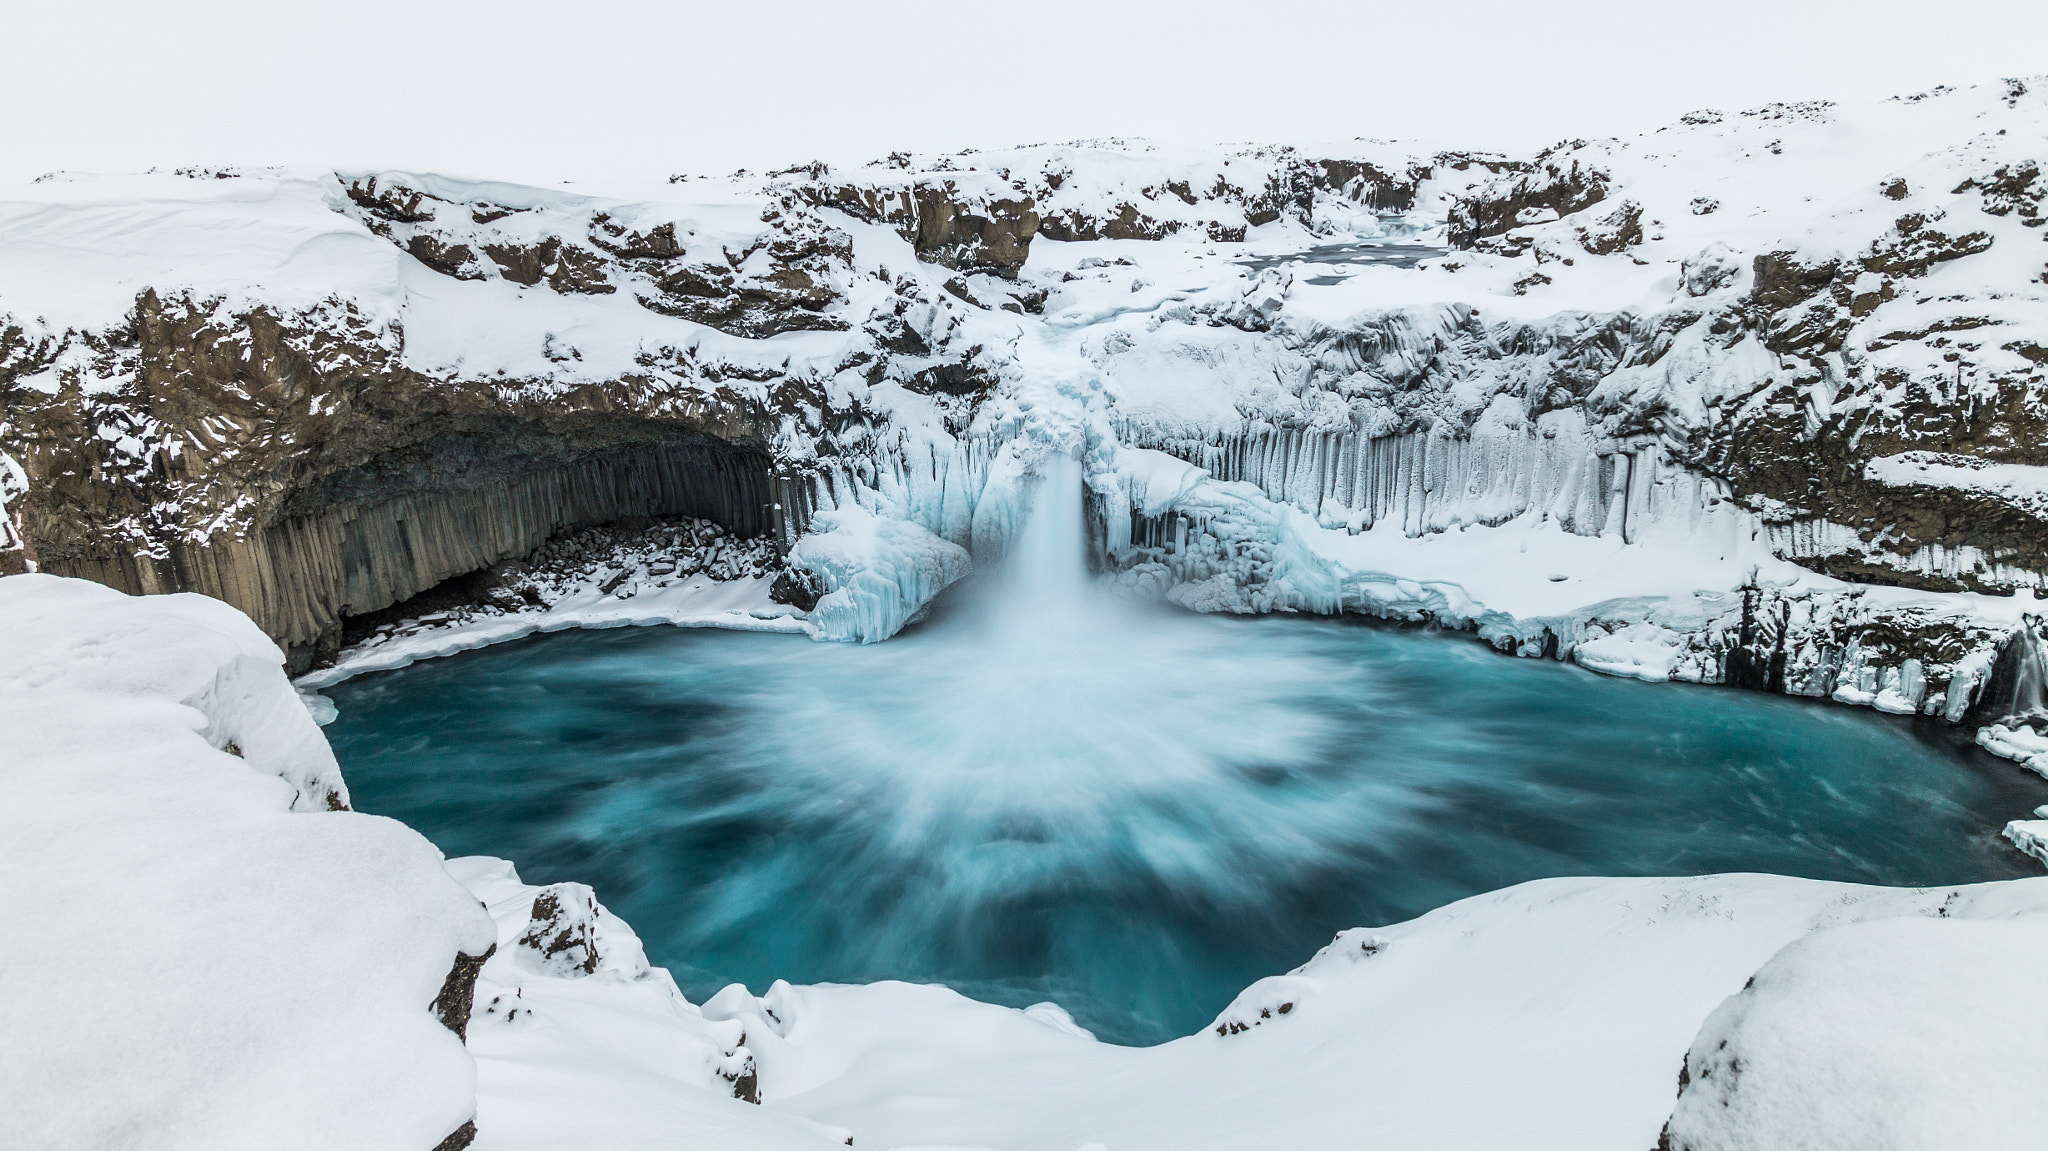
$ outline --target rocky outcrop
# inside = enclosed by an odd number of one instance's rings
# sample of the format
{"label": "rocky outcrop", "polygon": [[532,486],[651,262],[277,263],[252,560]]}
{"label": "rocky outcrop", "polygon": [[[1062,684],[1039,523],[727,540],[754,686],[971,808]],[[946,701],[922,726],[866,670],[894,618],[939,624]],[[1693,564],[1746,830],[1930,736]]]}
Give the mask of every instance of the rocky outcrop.
{"label": "rocky outcrop", "polygon": [[989,274],[1014,281],[1028,256],[1030,243],[1041,223],[1032,198],[1024,194],[1004,195],[1008,188],[963,187],[960,180],[933,176],[897,184],[884,181],[865,183],[818,183],[799,186],[796,192],[813,205],[837,209],[866,222],[891,225],[911,243],[918,259],[956,271]]}
{"label": "rocky outcrop", "polygon": [[850,260],[849,237],[787,203],[766,207],[762,222],[772,226],[733,244],[723,235],[700,242],[685,223],[674,220],[625,222],[598,204],[572,200],[510,205],[477,198],[456,199],[451,188],[439,194],[413,185],[432,181],[385,173],[348,181],[344,209],[434,271],[462,280],[498,280],[572,295],[608,295],[626,289],[650,310],[700,323],[737,336],[760,338],[788,331],[836,330],[844,325],[823,313],[844,301],[843,272]]}
{"label": "rocky outcrop", "polygon": [[516,942],[521,960],[542,973],[559,977],[579,977],[596,972],[600,958],[596,939],[598,907],[593,891],[585,884],[561,883],[543,888],[534,898],[529,922]]}
{"label": "rocky outcrop", "polygon": [[497,949],[493,943],[478,955],[458,953],[445,981],[431,1008],[442,1024],[466,1041],[467,1029],[473,1006],[476,981],[484,965]]}
{"label": "rocky outcrop", "polygon": [[62,378],[54,395],[17,409],[14,447],[35,487],[20,516],[44,571],[87,577],[132,592],[199,591],[234,603],[287,645],[308,654],[337,642],[342,618],[378,610],[464,573],[531,552],[558,532],[633,516],[686,515],[707,517],[750,535],[774,531],[777,481],[762,435],[771,417],[762,404],[732,395],[655,396],[631,381],[509,396],[501,385],[432,378],[405,367],[371,330],[258,310],[224,317],[200,301],[143,293],[130,328],[96,340],[92,364],[122,386],[95,391],[92,375]]}
{"label": "rocky outcrop", "polygon": [[[1478,247],[1481,241],[1507,236],[1512,230],[1573,215],[1606,199],[1610,176],[1576,158],[1553,151],[1540,154],[1531,168],[1491,181],[1458,201],[1450,210],[1447,237],[1453,247],[1464,249]],[[1510,243],[1501,246],[1513,250],[1517,245]]]}

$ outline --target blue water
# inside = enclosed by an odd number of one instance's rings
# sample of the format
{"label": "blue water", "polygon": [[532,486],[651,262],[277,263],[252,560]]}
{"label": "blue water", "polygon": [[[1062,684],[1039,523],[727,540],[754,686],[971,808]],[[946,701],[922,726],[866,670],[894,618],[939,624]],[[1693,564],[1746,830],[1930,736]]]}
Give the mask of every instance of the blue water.
{"label": "blue water", "polygon": [[1461,897],[1544,876],[1764,871],[1887,884],[1941,885],[2038,873],[1994,832],[2048,798],[2048,786],[1929,724],[1743,691],[1615,681],[1552,662],[1504,658],[1469,640],[1346,622],[1127,614],[1102,609],[1056,625],[953,612],[879,647],[816,644],[799,637],[665,628],[555,634],[350,681],[331,690],[341,716],[328,730],[360,810],[402,818],[451,854],[508,856],[529,882],[584,881],[631,923],[694,999],[731,982],[925,980],[1014,1006],[1054,999],[1106,1040],[1147,1044],[1200,1029],[1249,981],[1296,966],[1340,928],[1398,922]]}

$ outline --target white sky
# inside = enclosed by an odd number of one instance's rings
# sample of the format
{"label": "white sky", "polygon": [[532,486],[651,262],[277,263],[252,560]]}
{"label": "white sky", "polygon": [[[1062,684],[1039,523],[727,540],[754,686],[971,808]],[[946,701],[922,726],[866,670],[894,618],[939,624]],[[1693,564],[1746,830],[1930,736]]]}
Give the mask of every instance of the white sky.
{"label": "white sky", "polygon": [[1592,0],[1345,3],[1340,0],[1042,0],[1036,3],[823,2],[326,0],[0,0],[0,183],[56,169],[125,170],[196,163],[402,167],[523,180],[597,182],[778,166],[815,157],[850,164],[902,148],[931,151],[1117,134],[1189,141],[1420,137],[1435,143],[1500,148],[1652,129],[1695,107],[1740,108],[1779,99],[1866,98],[2048,71],[2048,4],[2037,0]]}

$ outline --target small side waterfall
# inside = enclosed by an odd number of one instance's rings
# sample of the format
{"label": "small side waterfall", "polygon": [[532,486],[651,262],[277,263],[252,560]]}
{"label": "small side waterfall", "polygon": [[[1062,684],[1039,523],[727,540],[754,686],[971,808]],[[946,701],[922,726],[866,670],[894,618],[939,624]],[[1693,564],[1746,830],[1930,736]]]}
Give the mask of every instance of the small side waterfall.
{"label": "small side waterfall", "polygon": [[2009,727],[2025,724],[2048,724],[2048,617],[2028,614],[2003,647],[1978,709],[1984,723],[2002,723]]}

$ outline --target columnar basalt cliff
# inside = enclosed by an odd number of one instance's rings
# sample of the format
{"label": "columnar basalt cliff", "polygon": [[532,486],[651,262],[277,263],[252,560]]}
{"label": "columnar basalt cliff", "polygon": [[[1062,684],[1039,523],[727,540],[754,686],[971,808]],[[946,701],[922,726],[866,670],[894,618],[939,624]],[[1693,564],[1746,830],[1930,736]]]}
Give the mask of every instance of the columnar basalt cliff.
{"label": "columnar basalt cliff", "polygon": [[[14,451],[40,485],[21,503],[20,522],[42,571],[87,577],[135,593],[196,590],[234,603],[292,648],[332,647],[343,616],[379,609],[452,577],[531,551],[559,531],[636,516],[702,515],[754,535],[775,530],[776,481],[763,430],[772,428],[762,401],[714,391],[680,400],[652,395],[628,379],[544,393],[473,381],[434,379],[407,368],[377,334],[347,322],[330,327],[258,308],[239,314],[145,291],[127,329],[104,334],[90,361],[15,431]],[[22,345],[17,334],[16,361],[47,368],[64,349]],[[118,389],[94,392],[92,372],[126,376]]]}
{"label": "columnar basalt cliff", "polygon": [[[785,589],[867,640],[891,633],[959,568],[945,547],[999,551],[1041,452],[1084,453],[1102,563],[1126,590],[1206,610],[1368,611],[1472,626],[1503,649],[1633,674],[1727,682],[1962,718],[1995,672],[1997,651],[2048,574],[2048,346],[2041,91],[2018,81],[1852,108],[1813,104],[1697,114],[1637,140],[1571,141],[1526,158],[1410,150],[1387,144],[1173,151],[1117,140],[889,160],[845,173],[814,164],[762,177],[678,177],[651,203],[400,173],[209,173],[45,182],[16,197],[0,230],[25,256],[0,281],[9,556],[136,590],[202,589],[249,609],[274,635],[308,654],[333,643],[339,622],[529,551],[560,531],[648,515],[698,515],[795,549]],[[195,239],[223,227],[246,239],[210,256]],[[65,245],[93,275],[34,261]]]}

